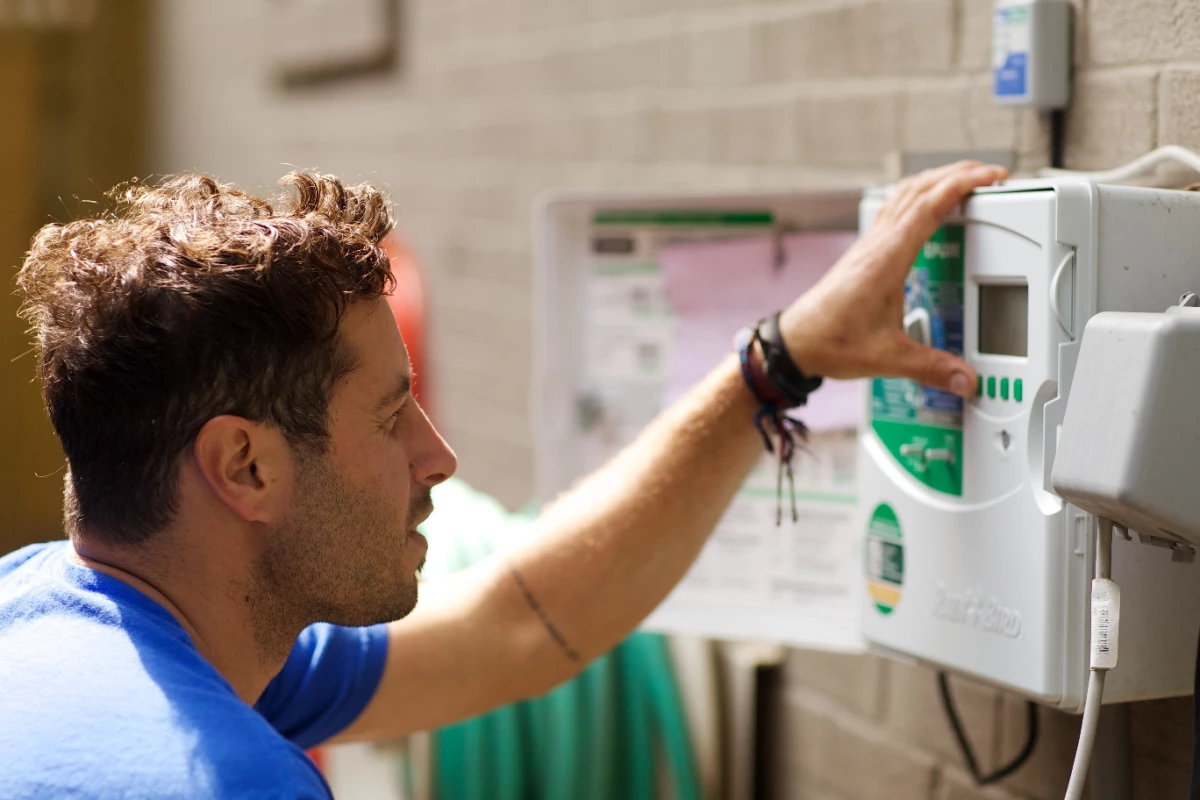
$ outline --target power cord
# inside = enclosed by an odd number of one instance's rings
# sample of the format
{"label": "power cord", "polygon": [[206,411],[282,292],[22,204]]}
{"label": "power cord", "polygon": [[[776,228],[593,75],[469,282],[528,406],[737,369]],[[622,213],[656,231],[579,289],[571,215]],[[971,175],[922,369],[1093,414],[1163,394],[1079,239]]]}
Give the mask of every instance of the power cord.
{"label": "power cord", "polygon": [[995,783],[1014,773],[1026,763],[1035,749],[1039,734],[1039,718],[1037,705],[1031,701],[1027,702],[1028,733],[1025,745],[1017,756],[1006,765],[987,775],[981,773],[974,751],[968,740],[955,705],[950,689],[947,673],[941,670],[938,674],[939,689],[943,707],[961,751],[968,770],[978,786],[984,786]]}
{"label": "power cord", "polygon": [[1081,800],[1083,794],[1098,726],[1106,673],[1117,664],[1120,608],[1120,589],[1111,579],[1111,565],[1113,522],[1105,518],[1098,518],[1098,530],[1096,540],[1095,576],[1092,583],[1091,614],[1091,644],[1090,673],[1079,740],[1065,800]]}
{"label": "power cord", "polygon": [[1142,156],[1118,168],[1104,171],[1076,171],[1052,168],[1040,170],[1039,177],[1051,177],[1071,175],[1086,177],[1097,183],[1121,183],[1147,175],[1161,165],[1167,163],[1177,163],[1200,173],[1200,154],[1177,145],[1166,145]]}

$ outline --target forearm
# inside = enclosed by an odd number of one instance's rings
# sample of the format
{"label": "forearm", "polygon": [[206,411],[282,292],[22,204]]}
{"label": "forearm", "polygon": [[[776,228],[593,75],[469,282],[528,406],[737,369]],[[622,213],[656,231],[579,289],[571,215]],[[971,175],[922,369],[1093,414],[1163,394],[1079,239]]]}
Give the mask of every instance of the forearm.
{"label": "forearm", "polygon": [[763,444],[751,422],[756,406],[741,377],[736,358],[730,357],[652,424],[616,458],[550,506],[537,522],[537,534],[506,557],[524,603],[514,603],[510,587],[500,588],[507,596],[503,605],[530,622],[530,596],[563,641],[544,630],[538,633],[536,663],[545,666],[550,684],[617,644],[663,600],[686,572],[761,453]]}

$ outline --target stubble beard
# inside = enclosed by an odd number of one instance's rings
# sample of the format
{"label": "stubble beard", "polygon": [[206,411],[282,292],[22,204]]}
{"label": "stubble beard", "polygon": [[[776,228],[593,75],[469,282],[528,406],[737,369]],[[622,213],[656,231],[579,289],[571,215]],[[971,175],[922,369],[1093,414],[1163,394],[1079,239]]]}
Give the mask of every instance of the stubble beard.
{"label": "stubble beard", "polygon": [[271,533],[268,545],[254,567],[251,589],[246,598],[253,620],[256,642],[265,656],[278,659],[280,649],[289,652],[299,632],[314,622],[328,622],[342,626],[359,627],[401,619],[416,607],[418,592],[416,575],[404,569],[404,552],[408,543],[407,532],[432,508],[428,493],[411,499],[402,530],[394,522],[400,516],[384,500],[367,490],[349,485],[325,456],[310,456],[299,460],[294,508],[284,523]]}

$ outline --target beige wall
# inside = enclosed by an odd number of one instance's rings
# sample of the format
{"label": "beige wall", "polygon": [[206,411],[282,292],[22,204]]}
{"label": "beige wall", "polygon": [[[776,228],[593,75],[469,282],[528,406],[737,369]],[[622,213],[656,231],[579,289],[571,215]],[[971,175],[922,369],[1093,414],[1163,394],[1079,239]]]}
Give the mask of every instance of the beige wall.
{"label": "beige wall", "polygon": [[[267,186],[292,164],[380,182],[395,193],[402,228],[430,268],[439,423],[461,456],[463,476],[514,505],[531,492],[528,391],[531,352],[530,203],[541,189],[560,186],[620,187],[812,185],[883,177],[885,156],[896,151],[972,147],[1014,149],[1027,172],[1047,162],[1048,129],[1034,114],[993,108],[987,91],[991,0],[408,0],[400,72],[287,92],[272,80],[264,45],[273,33],[263,0],[164,1],[158,23],[157,170],[201,169],[249,186]],[[927,671],[871,658],[844,658],[795,653],[788,665],[773,750],[778,797],[837,799],[1060,798],[1074,743],[1075,720],[1044,711],[1042,741],[1032,765],[991,793],[969,790]],[[1067,165],[1082,168],[1111,166],[1162,143],[1200,144],[1200,38],[1200,0],[1082,0],[1076,38],[1077,98],[1068,120]],[[1132,712],[1137,798],[1182,797],[1186,780],[1187,702],[1140,704]],[[1019,748],[1023,729],[1021,702],[990,690],[965,685],[959,690],[970,730],[989,765]]]}

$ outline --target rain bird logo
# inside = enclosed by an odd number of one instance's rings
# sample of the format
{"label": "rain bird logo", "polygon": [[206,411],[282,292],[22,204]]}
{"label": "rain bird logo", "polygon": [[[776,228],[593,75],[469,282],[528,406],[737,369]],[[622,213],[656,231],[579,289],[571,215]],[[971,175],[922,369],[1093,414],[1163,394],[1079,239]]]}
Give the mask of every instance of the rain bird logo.
{"label": "rain bird logo", "polygon": [[957,624],[1010,638],[1019,638],[1022,629],[1020,612],[1015,609],[1002,605],[997,597],[985,594],[982,588],[977,586],[961,592],[950,591],[943,583],[937,588],[933,613],[933,617]]}

